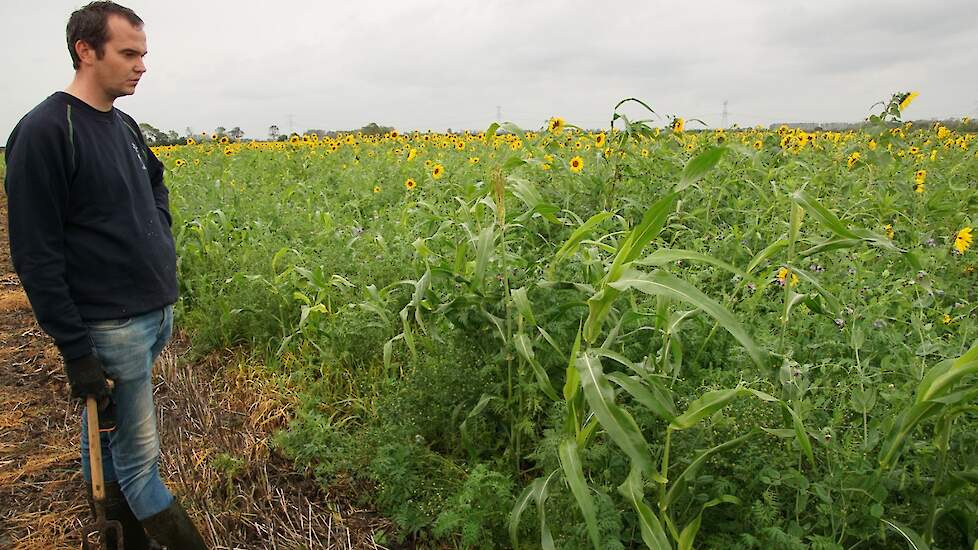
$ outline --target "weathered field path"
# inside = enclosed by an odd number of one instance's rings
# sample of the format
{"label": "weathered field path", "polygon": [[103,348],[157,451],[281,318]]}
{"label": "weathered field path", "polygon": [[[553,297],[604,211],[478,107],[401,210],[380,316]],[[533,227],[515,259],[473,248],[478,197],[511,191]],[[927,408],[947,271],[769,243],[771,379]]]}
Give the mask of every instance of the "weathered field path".
{"label": "weathered field path", "polygon": [[[290,463],[269,447],[269,435],[286,423],[290,396],[233,352],[225,351],[189,365],[184,359],[188,343],[179,333],[156,365],[157,403],[163,446],[163,476],[173,491],[182,498],[210,544],[217,549],[379,548],[373,536],[389,529],[389,524],[368,511],[359,510],[340,495],[325,491],[308,477],[294,471]],[[80,539],[74,531],[89,517],[80,469],[79,441],[80,405],[69,398],[60,358],[51,340],[40,330],[10,262],[7,234],[6,197],[0,192],[0,549],[45,549],[80,548]]]}

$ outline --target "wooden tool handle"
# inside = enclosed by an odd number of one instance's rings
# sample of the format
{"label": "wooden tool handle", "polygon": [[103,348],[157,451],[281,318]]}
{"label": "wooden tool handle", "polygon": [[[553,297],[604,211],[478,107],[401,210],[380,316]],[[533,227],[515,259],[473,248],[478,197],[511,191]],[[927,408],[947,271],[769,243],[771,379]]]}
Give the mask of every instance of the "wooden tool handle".
{"label": "wooden tool handle", "polygon": [[98,412],[98,405],[96,399],[92,397],[86,398],[87,416],[87,432],[89,447],[89,454],[93,495],[94,500],[100,502],[104,500],[105,496],[105,490],[103,474]]}

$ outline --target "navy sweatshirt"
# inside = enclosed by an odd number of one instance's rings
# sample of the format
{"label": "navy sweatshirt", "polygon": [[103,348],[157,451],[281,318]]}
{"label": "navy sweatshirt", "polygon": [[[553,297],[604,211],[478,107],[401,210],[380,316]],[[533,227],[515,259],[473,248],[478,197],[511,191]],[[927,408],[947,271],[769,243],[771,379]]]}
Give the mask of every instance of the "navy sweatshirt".
{"label": "navy sweatshirt", "polygon": [[28,113],[11,132],[6,148],[7,170],[4,184],[8,199],[9,238],[12,259],[40,326],[54,339],[66,362],[83,357],[94,351],[86,321],[125,318],[159,309],[178,299],[175,251],[162,164],[146,145],[134,119],[118,110],[100,111],[68,93],[56,92]]}

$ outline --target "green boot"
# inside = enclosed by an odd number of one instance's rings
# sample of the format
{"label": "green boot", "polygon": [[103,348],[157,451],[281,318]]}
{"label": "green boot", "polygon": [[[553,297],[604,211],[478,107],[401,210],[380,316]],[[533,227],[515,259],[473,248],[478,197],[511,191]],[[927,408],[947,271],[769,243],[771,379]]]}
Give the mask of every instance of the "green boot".
{"label": "green boot", "polygon": [[[122,492],[118,482],[106,482],[105,487],[105,507],[106,519],[119,521],[122,527],[124,548],[116,548],[114,540],[109,541],[106,546],[107,550],[159,550],[160,547],[147,537],[142,525],[132,512]],[[88,501],[93,515],[95,515],[94,501],[90,484],[86,484]]]}
{"label": "green boot", "polygon": [[206,546],[199,532],[190,519],[181,505],[174,499],[170,506],[162,511],[141,521],[147,534],[169,550],[206,550]]}

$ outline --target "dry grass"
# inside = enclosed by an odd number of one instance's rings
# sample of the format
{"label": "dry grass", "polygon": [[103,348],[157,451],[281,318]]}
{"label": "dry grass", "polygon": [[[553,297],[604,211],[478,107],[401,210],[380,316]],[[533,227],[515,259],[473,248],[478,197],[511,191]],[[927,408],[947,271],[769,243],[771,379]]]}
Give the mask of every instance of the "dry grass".
{"label": "dry grass", "polygon": [[214,354],[192,365],[181,362],[178,357],[186,346],[181,338],[162,355],[159,366],[166,383],[158,393],[160,431],[165,450],[163,470],[175,492],[187,500],[202,530],[220,548],[383,548],[374,542],[373,534],[392,529],[390,524],[371,513],[344,502],[292,467],[290,462],[269,447],[271,434],[286,425],[295,398],[289,390],[281,388],[259,365],[249,364],[245,355],[229,352]]}

